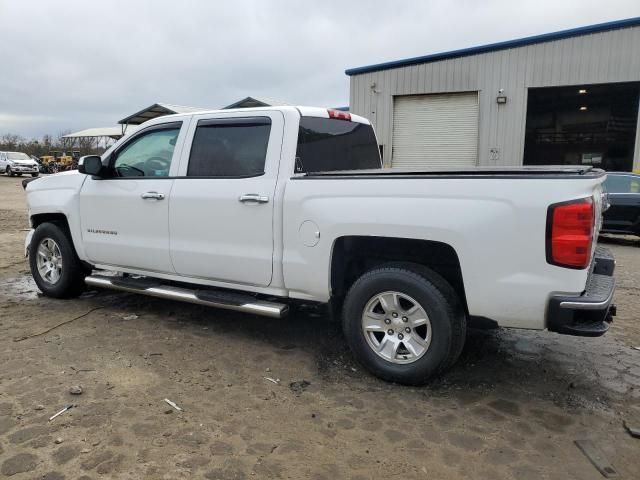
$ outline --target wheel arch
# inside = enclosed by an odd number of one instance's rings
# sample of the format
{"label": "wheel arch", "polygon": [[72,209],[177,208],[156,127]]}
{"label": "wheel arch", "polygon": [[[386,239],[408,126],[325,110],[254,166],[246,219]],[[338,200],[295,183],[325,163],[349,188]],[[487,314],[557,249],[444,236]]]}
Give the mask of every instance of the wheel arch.
{"label": "wheel arch", "polygon": [[[46,278],[47,271],[43,273],[38,265],[39,257],[35,252],[29,255],[29,264],[32,276],[39,289],[47,296],[55,298],[68,298],[78,296],[85,288],[84,278],[91,272],[91,267],[78,258],[68,227],[59,217],[48,217],[36,219],[40,221],[31,238],[31,249],[39,245],[46,240],[52,241],[56,244],[59,251],[54,258],[49,257],[49,262],[48,271],[59,270],[56,278]],[[51,245],[48,249],[53,256]]]}
{"label": "wheel arch", "polygon": [[32,228],[36,228],[40,225],[44,223],[52,223],[57,225],[65,229],[68,233],[70,230],[68,219],[64,213],[41,213],[32,215],[30,219]]}
{"label": "wheel arch", "polygon": [[419,239],[390,237],[354,236],[343,236],[336,239],[333,243],[330,266],[330,282],[332,302],[339,303],[355,280],[367,271],[385,264],[394,263],[412,263],[427,267],[436,272],[450,284],[458,296],[466,314],[469,314],[461,266],[457,252],[451,245],[443,242]]}
{"label": "wheel arch", "polygon": [[[39,226],[45,223],[51,223],[60,227],[68,237],[75,252],[75,254],[79,256],[83,264],[87,268],[92,268],[92,265],[78,254],[78,246],[74,240],[74,236],[68,219],[64,213],[56,212],[45,213],[33,214],[30,218],[32,228],[35,229]],[[27,256],[29,250],[27,247]]]}

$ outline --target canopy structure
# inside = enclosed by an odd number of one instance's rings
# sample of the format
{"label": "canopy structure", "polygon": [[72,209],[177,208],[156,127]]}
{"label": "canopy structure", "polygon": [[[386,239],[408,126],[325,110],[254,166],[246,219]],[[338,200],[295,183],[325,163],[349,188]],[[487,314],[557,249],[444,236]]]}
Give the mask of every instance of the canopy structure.
{"label": "canopy structure", "polygon": [[167,115],[182,113],[193,113],[208,110],[202,108],[161,103],[156,103],[122,119],[117,123],[124,125],[139,125],[151,119]]}
{"label": "canopy structure", "polygon": [[287,106],[291,104],[278,100],[266,97],[260,97],[260,98],[248,96],[242,99],[222,108],[223,109],[248,108],[271,106]]}
{"label": "canopy structure", "polygon": [[91,128],[68,134],[63,136],[63,138],[75,138],[98,137],[105,137],[117,140],[124,136],[126,133],[131,133],[137,129],[137,127],[121,125],[122,126],[108,127],[103,127]]}
{"label": "canopy structure", "polygon": [[[149,120],[159,117],[172,114],[205,112],[213,109],[163,103],[155,103],[118,121],[119,126],[91,128],[66,135],[63,138],[87,138],[91,137],[108,138],[116,140],[137,130],[138,126]],[[291,104],[277,100],[265,97],[260,98],[248,96],[221,109],[244,108],[271,106],[282,106]]]}

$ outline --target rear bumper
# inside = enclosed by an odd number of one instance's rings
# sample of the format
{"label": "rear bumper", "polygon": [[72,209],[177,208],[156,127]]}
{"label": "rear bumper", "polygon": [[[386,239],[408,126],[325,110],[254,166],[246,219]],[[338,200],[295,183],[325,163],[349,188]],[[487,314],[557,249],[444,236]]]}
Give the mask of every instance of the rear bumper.
{"label": "rear bumper", "polygon": [[585,292],[577,296],[558,295],[550,298],[547,315],[547,326],[549,330],[557,333],[580,336],[600,336],[606,333],[616,313],[616,307],[612,303],[615,287],[615,280],[613,276],[615,265],[615,260],[608,249],[598,247],[596,252],[594,269],[588,280]]}
{"label": "rear bumper", "polygon": [[640,235],[640,217],[635,219],[631,218],[624,219],[616,218],[611,218],[607,216],[606,211],[603,218],[603,224],[600,233],[615,234],[623,234]]}
{"label": "rear bumper", "polygon": [[632,225],[621,228],[615,228],[610,226],[601,230],[600,234],[628,235],[633,235],[640,236],[640,222]]}

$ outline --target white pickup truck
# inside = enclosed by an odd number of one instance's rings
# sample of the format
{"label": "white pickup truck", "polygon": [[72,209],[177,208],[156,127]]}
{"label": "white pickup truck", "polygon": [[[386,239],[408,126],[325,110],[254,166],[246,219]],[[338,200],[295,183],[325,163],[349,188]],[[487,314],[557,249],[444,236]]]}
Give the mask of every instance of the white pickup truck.
{"label": "white pickup truck", "polygon": [[358,361],[380,378],[407,384],[419,384],[455,363],[463,347],[467,326],[545,329],[567,334],[596,336],[605,333],[615,309],[612,303],[614,260],[606,250],[594,247],[601,221],[603,171],[585,167],[478,169],[459,171],[400,171],[382,168],[374,130],[366,119],[340,111],[306,107],[269,107],[166,116],[146,122],[138,131],[120,140],[102,156],[83,157],[78,172],[67,172],[25,182],[32,229],[25,243],[33,277],[44,294],[56,298],[78,296],[85,284],[275,317],[285,316],[290,302],[328,303],[330,313],[341,315],[345,337]]}

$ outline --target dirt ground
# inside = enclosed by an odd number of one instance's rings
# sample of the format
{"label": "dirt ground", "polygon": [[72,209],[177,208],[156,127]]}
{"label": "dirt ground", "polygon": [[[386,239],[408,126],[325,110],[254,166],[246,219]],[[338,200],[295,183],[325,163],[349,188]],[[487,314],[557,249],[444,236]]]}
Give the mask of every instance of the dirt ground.
{"label": "dirt ground", "polygon": [[[640,427],[640,349],[640,322],[640,242],[632,239],[606,240],[618,259],[617,319],[607,336],[595,339],[567,337],[545,332],[507,331],[470,331],[463,355],[454,369],[424,388],[412,388],[388,384],[371,377],[354,363],[337,326],[313,311],[298,311],[281,321],[114,292],[89,292],[78,299],[63,302],[39,296],[22,255],[27,216],[20,180],[0,176],[0,476],[15,479],[176,479],[183,478],[236,479],[253,478],[368,479],[373,477],[407,479],[598,479],[603,477],[575,445],[574,440],[591,439],[624,479],[640,479],[640,440],[629,436],[622,422]],[[16,341],[80,316],[74,321],[41,335]],[[52,421],[47,418],[71,403],[75,406]],[[167,397],[183,409],[180,413],[163,401]],[[81,385],[82,395],[70,395],[69,388]],[[280,379],[277,385],[264,378]]]}

